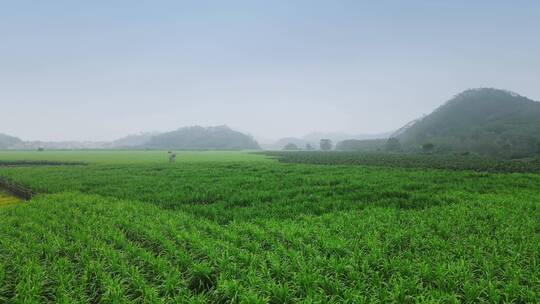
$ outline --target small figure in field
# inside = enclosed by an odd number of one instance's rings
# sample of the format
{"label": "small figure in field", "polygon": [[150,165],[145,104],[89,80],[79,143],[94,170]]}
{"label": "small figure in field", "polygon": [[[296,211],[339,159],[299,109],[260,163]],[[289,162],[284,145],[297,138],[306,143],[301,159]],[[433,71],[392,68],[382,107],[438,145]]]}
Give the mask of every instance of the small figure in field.
{"label": "small figure in field", "polygon": [[169,162],[171,163],[175,163],[176,159],[176,154],[175,154],[171,152],[169,152]]}

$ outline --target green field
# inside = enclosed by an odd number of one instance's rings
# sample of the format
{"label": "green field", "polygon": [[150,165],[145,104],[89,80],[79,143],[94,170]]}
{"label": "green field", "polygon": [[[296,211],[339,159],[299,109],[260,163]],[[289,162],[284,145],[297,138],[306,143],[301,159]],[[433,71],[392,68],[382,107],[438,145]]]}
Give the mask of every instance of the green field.
{"label": "green field", "polygon": [[540,297],[540,174],[483,169],[500,166],[473,158],[452,160],[467,164],[444,169],[430,158],[404,162],[378,157],[376,163],[337,161],[334,154],[323,154],[332,161],[313,161],[313,154],[294,154],[295,159],[238,152],[181,152],[175,164],[168,164],[166,151],[0,152],[0,160],[84,161],[88,165],[56,166],[0,166],[0,176],[40,193],[29,202],[0,208],[0,303],[298,303],[479,303],[536,303]]}
{"label": "green field", "polygon": [[532,157],[528,158],[512,159],[490,156],[484,156],[465,153],[466,154],[431,154],[385,153],[364,153],[340,151],[327,152],[323,151],[307,151],[296,152],[270,151],[262,154],[286,163],[329,165],[359,165],[402,168],[429,169],[462,170],[468,170],[480,172],[505,173],[540,173],[540,157]]}
{"label": "green field", "polygon": [[[0,160],[9,161],[19,161],[23,160],[34,161],[45,160],[50,161],[69,162],[77,161],[93,163],[126,164],[144,163],[146,164],[167,162],[168,158],[167,151],[128,151],[120,150],[112,151],[108,150],[98,151],[89,150],[87,151],[44,151],[40,152],[34,151],[0,151]],[[258,162],[267,160],[264,156],[248,153],[241,153],[233,151],[224,151],[176,152],[177,156],[177,162],[234,162],[238,161],[247,162],[257,161]]]}

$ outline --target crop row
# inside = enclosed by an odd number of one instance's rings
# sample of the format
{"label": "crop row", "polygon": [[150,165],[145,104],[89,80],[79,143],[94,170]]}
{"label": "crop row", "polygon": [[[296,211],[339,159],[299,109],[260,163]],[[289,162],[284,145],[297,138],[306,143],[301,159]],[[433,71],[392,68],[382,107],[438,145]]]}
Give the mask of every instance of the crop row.
{"label": "crop row", "polygon": [[261,218],[257,223],[235,222],[223,225],[176,210],[169,210],[147,204],[79,194],[57,194],[39,197],[22,206],[1,208],[0,243],[0,302],[39,303],[53,302],[64,303],[185,303],[226,303],[249,302],[253,303],[338,302],[360,303],[365,302],[534,302],[540,295],[540,210],[537,202],[512,202],[494,195],[468,204],[462,203],[419,210],[412,209],[368,208],[362,211],[333,212],[320,216],[304,216],[294,219]]}
{"label": "crop row", "polygon": [[490,174],[471,172],[452,172],[433,170],[414,170],[394,168],[295,165],[275,163],[241,163],[187,164],[171,165],[100,165],[57,167],[26,167],[2,169],[0,175],[32,189],[37,193],[78,192],[98,194],[103,196],[152,203],[164,208],[180,210],[223,223],[235,220],[248,220],[255,221],[260,218],[293,218],[305,214],[318,215],[341,210],[359,210],[369,207],[385,207],[403,209],[419,209],[471,200],[486,194],[495,194],[506,197],[536,197],[540,186],[540,174]]}
{"label": "crop row", "polygon": [[344,152],[343,151],[321,152],[322,151],[280,152],[264,152],[264,154],[285,163],[297,163],[327,165],[361,165],[391,167],[410,168],[442,169],[451,170],[468,170],[485,172],[512,173],[510,172],[535,173],[540,172],[540,158],[522,159],[514,160],[475,155],[433,154],[380,153]]}
{"label": "crop row", "polygon": [[[0,303],[289,303],[350,303],[377,302],[381,303],[534,302],[540,297],[540,175],[528,173],[499,173],[402,168],[385,166],[325,166],[273,162],[180,162],[176,164],[149,162],[113,164],[100,153],[102,164],[93,163],[91,154],[85,154],[91,164],[84,166],[2,167],[0,176],[39,193],[30,202],[0,208]],[[78,160],[76,153],[69,159]]]}

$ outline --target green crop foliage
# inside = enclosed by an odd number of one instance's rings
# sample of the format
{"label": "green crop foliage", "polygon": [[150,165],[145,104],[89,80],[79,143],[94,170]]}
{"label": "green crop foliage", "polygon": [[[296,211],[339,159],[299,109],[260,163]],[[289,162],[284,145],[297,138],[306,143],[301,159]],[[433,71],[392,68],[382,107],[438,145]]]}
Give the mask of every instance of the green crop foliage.
{"label": "green crop foliage", "polygon": [[457,170],[470,170],[484,172],[496,172],[505,173],[520,172],[524,173],[531,172],[540,173],[540,158],[512,159],[475,155],[463,154],[417,154],[395,153],[376,153],[354,152],[337,151],[329,152],[313,151],[309,152],[274,151],[258,153],[286,163],[297,163],[327,165],[360,165],[390,167],[405,168],[419,168],[434,169]]}
{"label": "green crop foliage", "polygon": [[[214,160],[206,154],[172,164],[165,158],[160,162],[152,151],[132,162],[116,161],[117,152],[60,152],[71,155],[63,159],[52,151],[50,160],[44,153],[39,160],[86,161],[89,165],[0,167],[0,175],[40,193],[30,201],[0,209],[0,303],[382,303],[536,303],[540,295],[540,175],[536,173],[502,173],[422,168],[416,170],[406,163],[400,168],[394,163],[373,166],[355,165],[324,165],[283,163],[244,153],[225,152],[227,160],[218,151]],[[18,159],[15,151],[8,160],[27,160],[25,152]]]}
{"label": "green crop foliage", "polygon": [[[168,151],[149,151],[141,150],[137,151],[115,150],[111,150],[65,151],[53,151],[0,151],[0,160],[7,161],[44,161],[101,163],[116,164],[151,163],[163,163],[168,161]],[[197,152],[179,151],[181,152],[174,151],[177,155],[177,162],[229,162],[233,161],[250,162],[255,162],[268,161],[264,156],[246,152],[226,151],[205,151]]]}

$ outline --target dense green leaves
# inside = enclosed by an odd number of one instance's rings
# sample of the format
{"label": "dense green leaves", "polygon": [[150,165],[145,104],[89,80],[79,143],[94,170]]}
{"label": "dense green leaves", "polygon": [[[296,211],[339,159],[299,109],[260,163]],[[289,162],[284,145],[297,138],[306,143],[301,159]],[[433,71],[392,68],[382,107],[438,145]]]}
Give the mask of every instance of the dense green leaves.
{"label": "dense green leaves", "polygon": [[539,216],[538,202],[513,204],[495,196],[489,196],[474,203],[434,207],[422,210],[404,210],[389,208],[369,208],[362,211],[346,211],[317,216],[304,216],[293,219],[270,218],[254,223],[235,221],[225,226],[178,211],[165,210],[142,203],[114,200],[76,194],[60,194],[40,198],[22,207],[0,209],[0,214],[4,220],[0,230],[3,236],[1,254],[5,274],[2,297],[22,300],[82,302],[124,300],[139,302],[199,301],[220,302],[255,300],[262,302],[294,303],[300,300],[366,302],[460,301],[473,302],[497,302],[502,301],[533,302],[539,294],[540,261]]}
{"label": "dense green leaves", "polygon": [[423,154],[387,153],[370,153],[338,151],[323,153],[317,151],[307,152],[267,152],[263,154],[276,158],[281,162],[290,163],[316,164],[323,165],[358,165],[388,167],[426,169],[467,170],[472,170],[482,172],[498,172],[502,173],[521,172],[527,172],[536,173],[540,172],[540,158],[515,159],[515,160],[467,154],[433,154],[429,155]]}
{"label": "dense green leaves", "polygon": [[344,140],[339,142],[336,146],[336,150],[341,151],[357,151],[370,152],[383,151],[387,142],[387,139],[370,139],[362,140],[350,139],[348,140]]}
{"label": "dense green leaves", "polygon": [[151,152],[149,162],[138,161],[132,164],[92,164],[87,166],[13,167],[0,169],[0,174],[43,193],[27,203],[0,208],[0,302],[29,303],[298,303],[383,303],[536,302],[540,294],[540,174],[503,174],[439,170],[352,166],[324,166],[270,162],[181,162],[173,165],[156,163]]}

